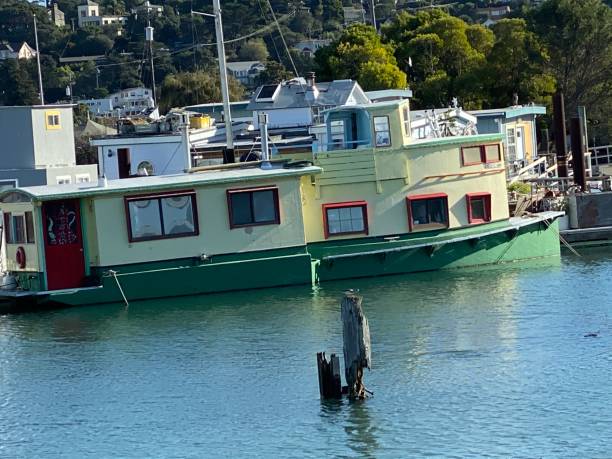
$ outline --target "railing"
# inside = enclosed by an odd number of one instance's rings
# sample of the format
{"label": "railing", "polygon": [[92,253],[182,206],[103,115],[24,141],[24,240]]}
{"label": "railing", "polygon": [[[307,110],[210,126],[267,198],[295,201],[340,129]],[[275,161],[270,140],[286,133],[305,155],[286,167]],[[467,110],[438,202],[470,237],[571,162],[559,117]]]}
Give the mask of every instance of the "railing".
{"label": "railing", "polygon": [[604,165],[611,164],[612,166],[612,145],[605,145],[607,146],[602,146],[590,148],[592,164],[598,166],[604,164]]}
{"label": "railing", "polygon": [[331,142],[325,145],[326,147],[326,151],[345,150],[358,148],[360,146],[367,146],[371,145],[371,141],[369,139],[367,140],[345,141],[341,141]]}

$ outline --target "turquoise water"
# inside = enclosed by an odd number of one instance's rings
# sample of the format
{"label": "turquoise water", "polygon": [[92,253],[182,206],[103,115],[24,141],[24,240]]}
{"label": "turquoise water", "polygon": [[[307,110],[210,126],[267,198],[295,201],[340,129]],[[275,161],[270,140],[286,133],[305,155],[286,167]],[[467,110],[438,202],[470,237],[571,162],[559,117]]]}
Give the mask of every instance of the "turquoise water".
{"label": "turquoise water", "polygon": [[[561,263],[552,261],[482,269],[350,281],[324,285],[318,290],[302,287],[133,304],[80,308],[0,317],[0,458],[174,457],[523,457],[612,458],[612,329],[609,294],[612,286],[612,250],[585,251],[582,258],[564,256]],[[316,351],[341,352],[339,301],[345,288],[360,288],[371,327],[374,368],[365,375],[366,386],[376,394],[366,402],[321,403],[318,392]],[[584,337],[594,331],[598,337]]]}

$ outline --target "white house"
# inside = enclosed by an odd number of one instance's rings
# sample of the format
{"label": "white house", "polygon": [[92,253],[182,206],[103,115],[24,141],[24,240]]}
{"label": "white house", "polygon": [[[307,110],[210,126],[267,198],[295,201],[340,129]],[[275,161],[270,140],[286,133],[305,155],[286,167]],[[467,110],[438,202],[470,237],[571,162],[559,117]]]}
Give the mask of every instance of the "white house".
{"label": "white house", "polygon": [[102,26],[115,24],[119,24],[123,25],[127,23],[127,17],[114,15],[101,15],[98,4],[90,0],[83,0],[81,4],[77,6],[78,22],[78,26],[82,27],[90,25],[98,26]]}
{"label": "white house", "polygon": [[312,57],[317,50],[330,44],[330,39],[312,39],[308,40],[302,41],[296,44],[295,48],[300,51],[301,54],[308,57]]}
{"label": "white house", "polygon": [[156,15],[156,16],[160,17],[163,15],[164,7],[159,5],[152,4],[147,0],[144,3],[131,9],[131,13],[136,16],[140,15],[144,17]]}
{"label": "white house", "polygon": [[254,84],[255,80],[260,73],[266,69],[265,65],[259,61],[238,61],[234,62],[227,62],[226,66],[229,72],[244,85],[249,86]]}
{"label": "white house", "polygon": [[149,88],[138,87],[125,89],[113,94],[106,98],[100,99],[90,99],[80,100],[79,103],[89,106],[89,110],[92,115],[108,117],[113,116],[125,117],[136,116],[148,116],[152,118],[156,118],[155,109],[155,104],[152,96],[152,92]]}
{"label": "white house", "polygon": [[297,127],[308,127],[323,123],[325,110],[346,105],[368,104],[370,101],[358,83],[352,80],[335,80],[331,82],[316,83],[314,73],[310,72],[305,80],[301,78],[273,85],[265,85],[258,88],[255,92],[247,108],[253,111],[253,124],[255,129],[259,129],[258,117],[260,112],[268,113],[268,124],[271,129]]}
{"label": "white house", "polygon": [[348,26],[355,23],[365,23],[365,11],[363,7],[347,6],[349,7],[343,7],[344,21],[344,26]]}
{"label": "white house", "polygon": [[9,43],[5,42],[0,44],[0,60],[13,59],[23,59],[28,60],[36,57],[36,51],[25,42],[15,43]]}

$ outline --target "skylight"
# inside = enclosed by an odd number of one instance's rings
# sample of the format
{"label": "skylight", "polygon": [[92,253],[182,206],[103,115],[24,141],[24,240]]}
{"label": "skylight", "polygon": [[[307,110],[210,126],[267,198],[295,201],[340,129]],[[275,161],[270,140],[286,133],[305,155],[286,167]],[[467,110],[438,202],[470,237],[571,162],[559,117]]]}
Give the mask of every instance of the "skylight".
{"label": "skylight", "polygon": [[272,102],[276,96],[280,88],[280,84],[276,84],[274,85],[263,85],[259,90],[255,98],[256,102]]}

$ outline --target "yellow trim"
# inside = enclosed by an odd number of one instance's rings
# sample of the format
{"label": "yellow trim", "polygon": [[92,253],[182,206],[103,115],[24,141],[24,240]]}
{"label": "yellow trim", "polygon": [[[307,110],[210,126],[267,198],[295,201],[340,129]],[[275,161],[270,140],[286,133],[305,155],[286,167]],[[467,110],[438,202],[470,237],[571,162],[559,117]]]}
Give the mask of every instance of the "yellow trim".
{"label": "yellow trim", "polygon": [[45,124],[47,130],[61,130],[61,118],[59,110],[46,110],[45,113]]}

